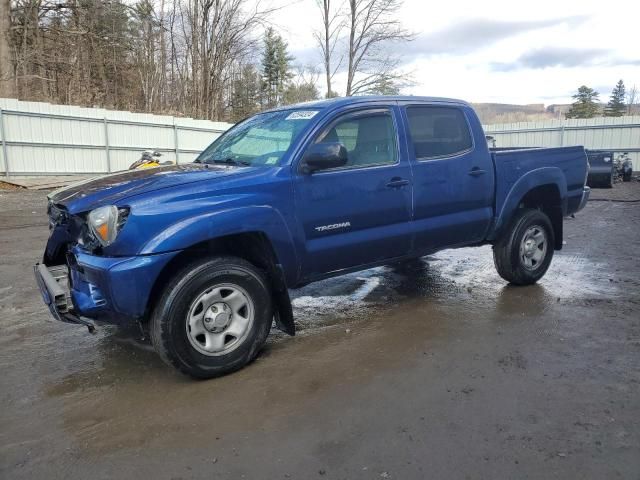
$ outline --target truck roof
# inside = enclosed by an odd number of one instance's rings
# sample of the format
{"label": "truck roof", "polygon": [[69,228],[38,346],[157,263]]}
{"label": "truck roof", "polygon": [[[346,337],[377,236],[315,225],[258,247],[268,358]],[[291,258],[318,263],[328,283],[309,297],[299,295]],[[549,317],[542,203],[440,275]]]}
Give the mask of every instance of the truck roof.
{"label": "truck roof", "polygon": [[440,103],[460,105],[465,106],[469,106],[469,104],[463,100],[440,97],[414,96],[381,96],[367,95],[364,96],[337,97],[330,99],[312,101],[289,105],[284,106],[268,110],[273,111],[314,108],[321,109],[336,108],[345,105],[351,105],[361,103],[373,103],[383,101],[398,101],[424,103]]}

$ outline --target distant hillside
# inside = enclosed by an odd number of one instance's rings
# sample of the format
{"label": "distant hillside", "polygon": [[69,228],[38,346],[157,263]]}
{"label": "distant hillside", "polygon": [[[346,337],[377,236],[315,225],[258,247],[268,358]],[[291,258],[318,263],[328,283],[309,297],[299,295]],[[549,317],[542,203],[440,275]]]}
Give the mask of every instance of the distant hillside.
{"label": "distant hillside", "polygon": [[[490,103],[473,103],[472,105],[478,114],[482,123],[487,124],[522,122],[526,122],[564,118],[572,104],[553,104],[546,107],[542,104],[529,104],[525,105]],[[640,104],[634,104],[631,109],[631,115],[640,115]],[[604,110],[605,104],[601,104],[601,110]]]}
{"label": "distant hillside", "polygon": [[[571,104],[552,104],[547,107],[547,111],[553,113],[555,118],[560,118],[564,116],[568,112],[571,107]],[[635,104],[631,106],[629,115],[636,115],[640,114],[640,104]],[[600,103],[600,111],[603,112],[606,105],[605,103]]]}
{"label": "distant hillside", "polygon": [[505,123],[544,120],[557,118],[553,113],[548,111],[543,104],[535,104],[521,105],[493,103],[474,103],[473,106],[479,116],[482,123],[486,124]]}

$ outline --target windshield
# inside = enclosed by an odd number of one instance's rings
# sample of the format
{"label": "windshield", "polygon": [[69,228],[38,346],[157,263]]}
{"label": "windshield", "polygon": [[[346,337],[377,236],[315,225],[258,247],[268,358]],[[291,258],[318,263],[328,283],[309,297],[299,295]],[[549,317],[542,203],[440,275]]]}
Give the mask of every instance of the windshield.
{"label": "windshield", "polygon": [[221,163],[251,166],[276,166],[305,126],[319,112],[316,110],[288,110],[284,111],[270,112],[257,115],[248,119],[221,136],[199,155],[195,161],[200,163]]}

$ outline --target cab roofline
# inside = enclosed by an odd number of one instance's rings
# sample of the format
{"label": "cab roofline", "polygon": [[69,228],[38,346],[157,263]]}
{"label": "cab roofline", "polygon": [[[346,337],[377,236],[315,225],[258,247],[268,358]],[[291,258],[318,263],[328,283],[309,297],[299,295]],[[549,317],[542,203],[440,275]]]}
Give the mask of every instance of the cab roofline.
{"label": "cab roofline", "polygon": [[469,103],[463,100],[441,97],[415,96],[388,96],[366,95],[364,96],[336,97],[336,98],[305,102],[296,104],[288,105],[267,110],[262,113],[271,112],[306,109],[316,109],[323,110],[337,108],[347,105],[372,103],[381,102],[411,102],[431,104],[445,104],[470,107]]}

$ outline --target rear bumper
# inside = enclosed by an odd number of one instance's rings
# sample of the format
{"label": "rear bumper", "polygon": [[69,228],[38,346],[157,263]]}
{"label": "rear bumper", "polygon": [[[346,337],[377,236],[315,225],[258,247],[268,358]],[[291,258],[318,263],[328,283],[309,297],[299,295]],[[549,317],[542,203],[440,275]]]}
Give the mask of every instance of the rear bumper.
{"label": "rear bumper", "polygon": [[567,201],[567,205],[566,210],[562,213],[567,216],[574,214],[583,209],[586,205],[588,201],[590,194],[591,188],[585,185],[581,190],[575,190],[568,196]]}
{"label": "rear bumper", "polygon": [[130,322],[144,317],[152,290],[161,271],[178,252],[171,252],[155,255],[127,257],[101,257],[88,254],[77,248],[68,253],[66,265],[53,266],[35,265],[34,272],[44,301],[55,318],[62,321],[86,325],[93,324],[92,320],[116,324]]}
{"label": "rear bumper", "polygon": [[583,209],[586,205],[588,201],[590,194],[590,187],[585,186],[583,190],[582,196],[578,205],[576,212],[577,212]]}

